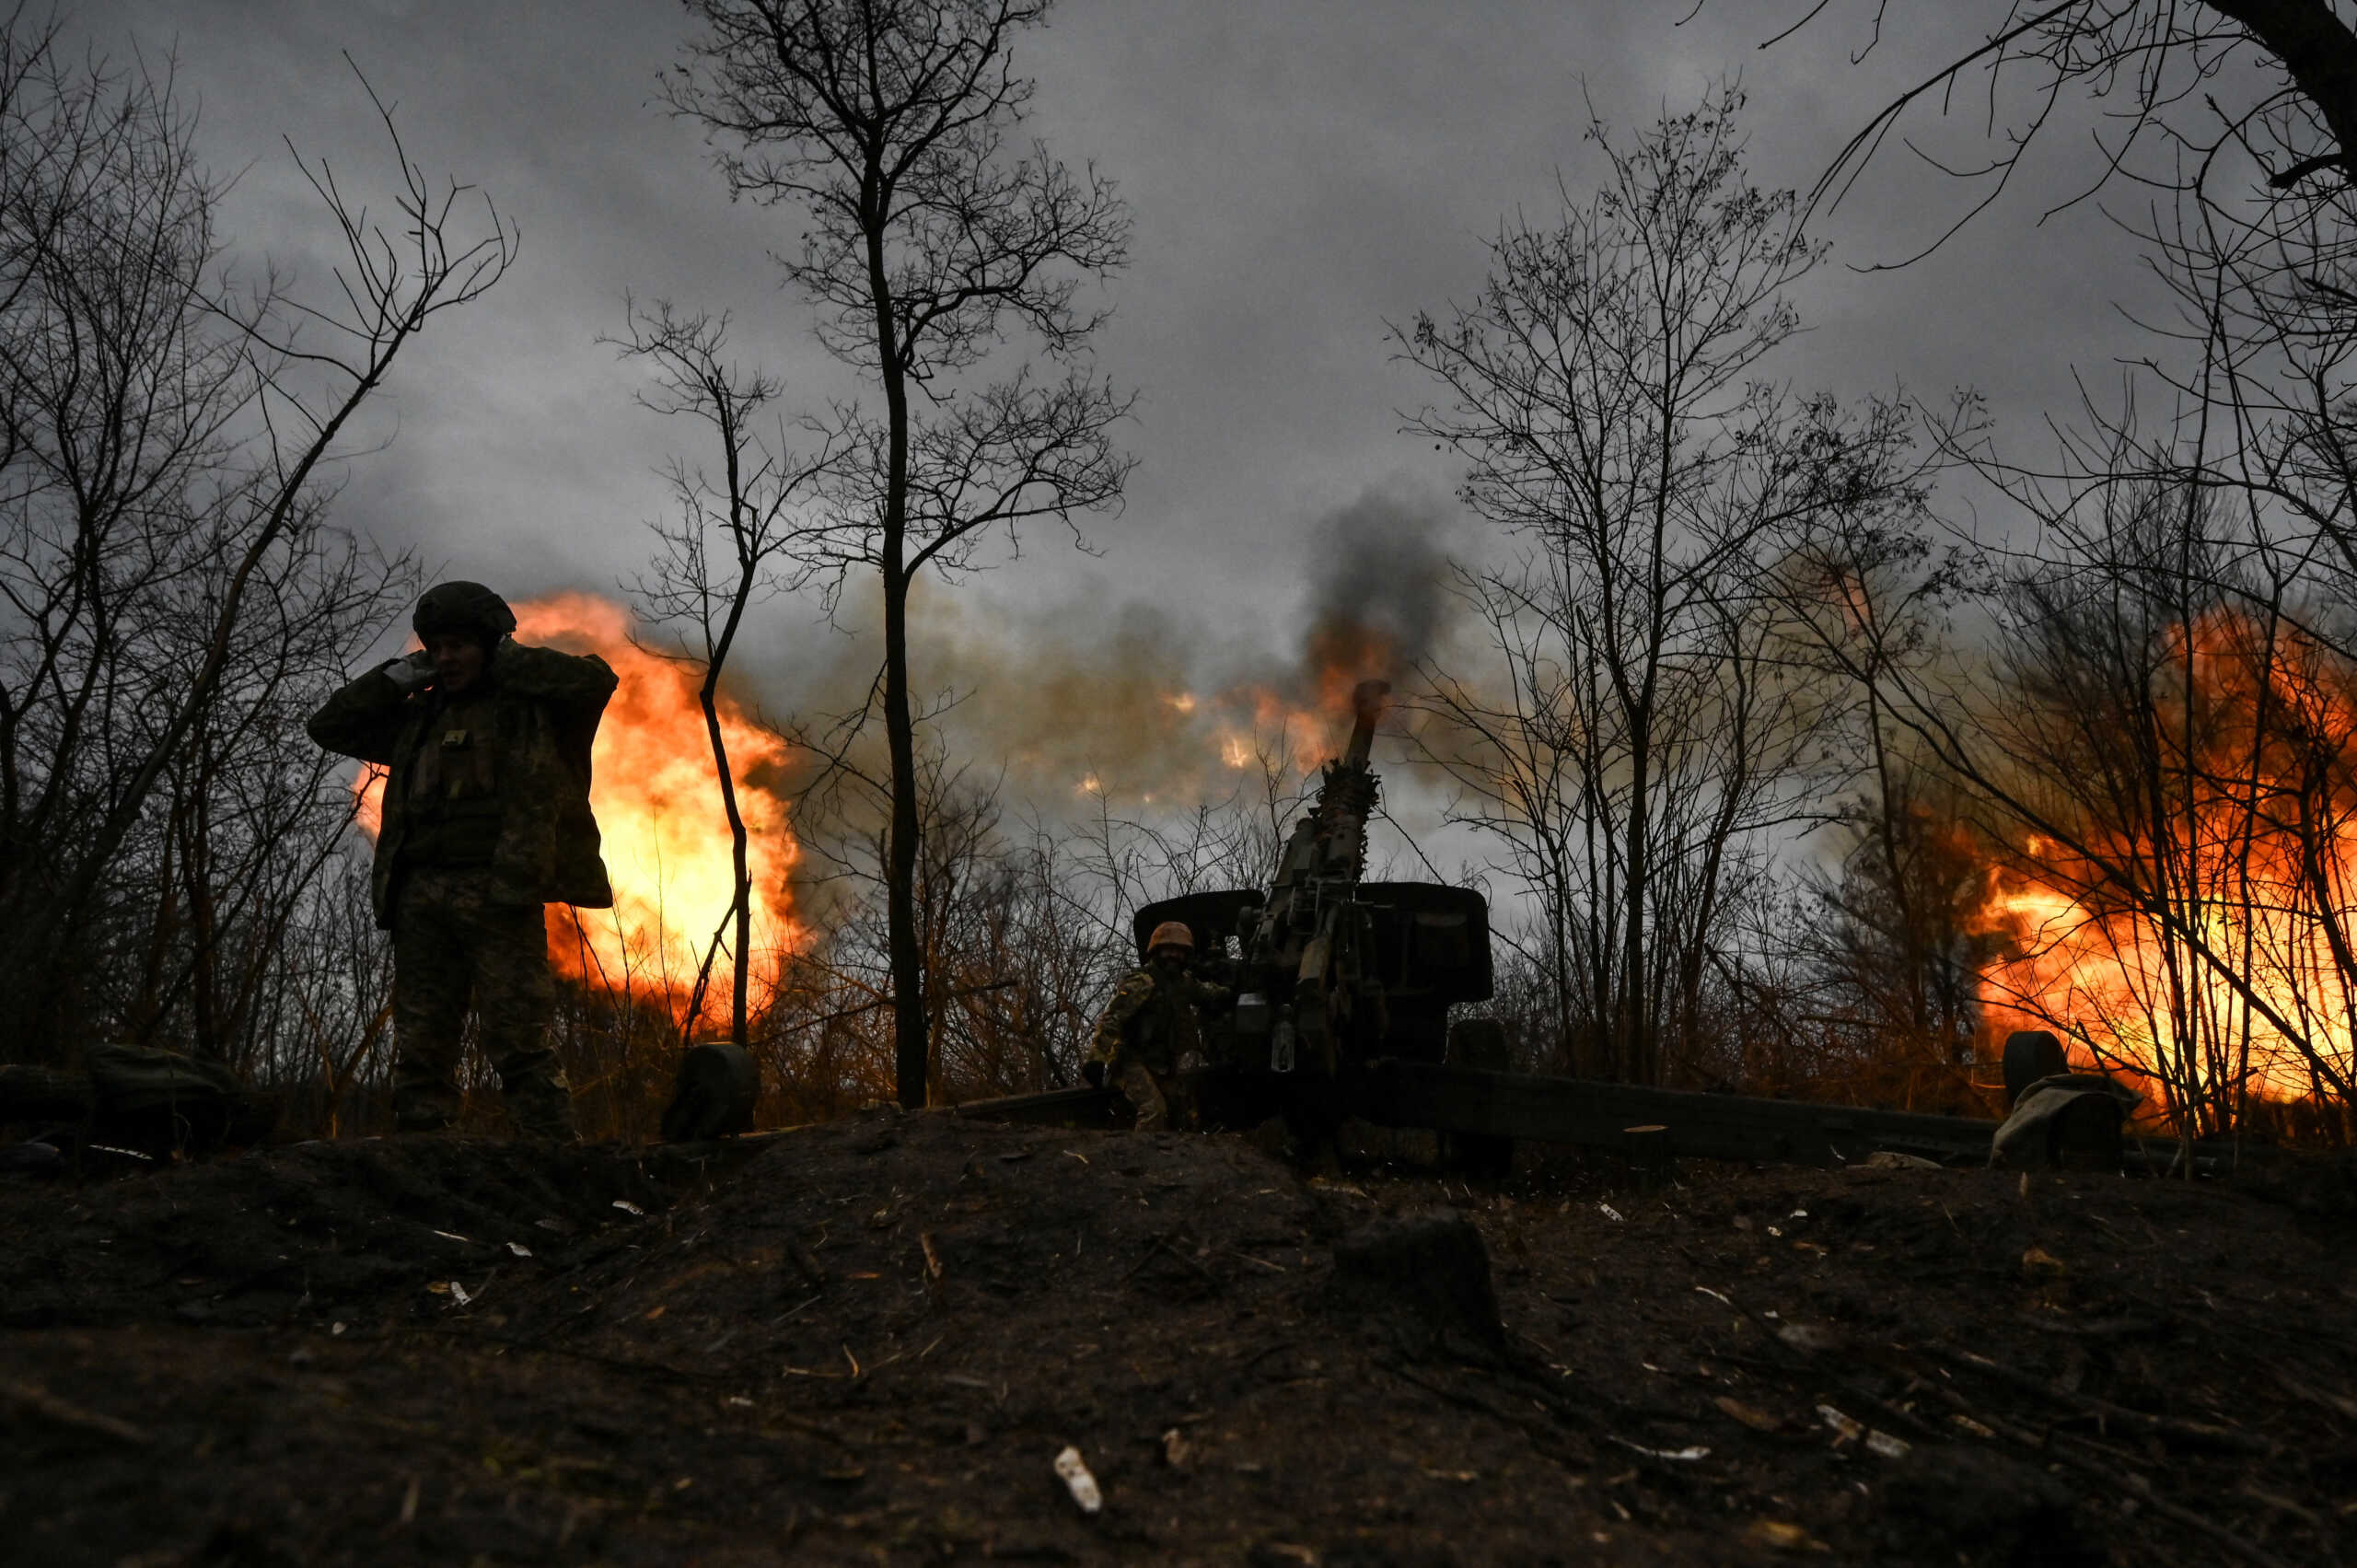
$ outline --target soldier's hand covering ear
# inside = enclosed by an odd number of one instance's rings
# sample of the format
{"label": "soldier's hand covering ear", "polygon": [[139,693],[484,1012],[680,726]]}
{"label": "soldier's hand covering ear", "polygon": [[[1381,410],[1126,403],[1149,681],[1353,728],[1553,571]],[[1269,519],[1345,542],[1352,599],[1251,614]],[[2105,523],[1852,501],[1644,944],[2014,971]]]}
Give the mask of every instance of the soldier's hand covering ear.
{"label": "soldier's hand covering ear", "polygon": [[1106,1075],[1106,1064],[1103,1061],[1091,1060],[1083,1063],[1082,1072],[1084,1078],[1092,1088],[1102,1088]]}
{"label": "soldier's hand covering ear", "polygon": [[434,659],[421,648],[403,657],[391,660],[381,668],[381,671],[404,695],[423,689],[435,679]]}

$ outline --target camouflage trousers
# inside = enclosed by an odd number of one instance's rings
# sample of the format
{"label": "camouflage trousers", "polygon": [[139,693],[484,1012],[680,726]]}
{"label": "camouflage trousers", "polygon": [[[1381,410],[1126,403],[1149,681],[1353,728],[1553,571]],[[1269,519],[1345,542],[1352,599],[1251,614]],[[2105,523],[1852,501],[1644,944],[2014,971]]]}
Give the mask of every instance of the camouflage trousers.
{"label": "camouflage trousers", "polygon": [[497,1072],[512,1120],[520,1132],[569,1139],[573,1133],[569,1087],[547,1036],[554,998],[541,905],[500,900],[488,868],[419,868],[403,875],[394,916],[394,1019],[397,1046],[394,1097],[397,1125],[403,1130],[435,1130],[451,1124],[461,1104],[456,1079],[463,1051],[461,1028],[471,1000],[482,1054]]}
{"label": "camouflage trousers", "polygon": [[1142,1132],[1192,1129],[1195,1107],[1190,1095],[1178,1074],[1157,1072],[1133,1058],[1116,1063],[1107,1080],[1128,1098],[1136,1111],[1134,1130]]}

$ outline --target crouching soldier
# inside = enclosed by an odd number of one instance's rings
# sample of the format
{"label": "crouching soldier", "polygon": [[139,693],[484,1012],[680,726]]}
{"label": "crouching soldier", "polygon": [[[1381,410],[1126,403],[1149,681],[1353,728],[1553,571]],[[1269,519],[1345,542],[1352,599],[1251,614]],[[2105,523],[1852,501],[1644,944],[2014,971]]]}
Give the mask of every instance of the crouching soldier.
{"label": "crouching soldier", "polygon": [[516,643],[514,612],[497,594],[478,583],[446,582],[426,592],[412,621],[423,649],[374,668],[337,691],[308,722],[308,734],[325,749],[388,767],[371,881],[376,923],[394,935],[395,1121],[401,1131],[440,1131],[457,1116],[462,1021],[471,998],[482,1052],[497,1072],[513,1122],[524,1134],[569,1140],[574,1134],[569,1087],[547,1037],[554,998],[542,907],[551,901],[603,909],[613,902],[589,801],[591,741],[618,679],[604,660]]}
{"label": "crouching soldier", "polygon": [[1136,1107],[1136,1130],[1145,1132],[1194,1125],[1194,1108],[1178,1074],[1188,1057],[1202,1050],[1198,1011],[1224,1005],[1229,999],[1227,989],[1198,980],[1188,970],[1195,947],[1190,929],[1180,922],[1164,922],[1150,934],[1147,964],[1132,971],[1118,986],[1098,1022],[1084,1073],[1093,1084],[1111,1083]]}

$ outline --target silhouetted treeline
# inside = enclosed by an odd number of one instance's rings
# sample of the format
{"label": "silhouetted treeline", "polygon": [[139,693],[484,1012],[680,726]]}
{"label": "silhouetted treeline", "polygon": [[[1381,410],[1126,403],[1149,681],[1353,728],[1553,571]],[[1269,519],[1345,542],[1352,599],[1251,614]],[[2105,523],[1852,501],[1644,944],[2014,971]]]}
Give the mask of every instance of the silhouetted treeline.
{"label": "silhouetted treeline", "polygon": [[345,429],[428,319],[495,283],[510,255],[511,233],[425,180],[385,119],[392,176],[380,226],[318,166],[306,164],[324,225],[345,240],[344,264],[326,297],[296,298],[264,265],[242,265],[216,225],[225,187],[199,160],[188,109],[144,58],[91,53],[25,6],[0,29],[0,979],[13,1057],[59,1061],[93,1038],[171,1045],[257,1071],[302,1051],[339,1070],[375,1023],[367,983],[381,962],[343,904],[338,850],[351,796],[299,727],[303,714],[408,598],[410,568],[328,520]]}
{"label": "silhouetted treeline", "polygon": [[[2112,405],[2091,400],[2038,461],[2000,444],[1977,402],[1843,401],[1774,378],[1801,319],[1792,292],[1822,261],[1807,198],[1752,182],[1731,89],[1631,136],[1592,126],[1604,176],[1594,192],[1502,229],[1475,297],[1412,319],[1395,345],[1433,389],[1411,424],[1464,459],[1466,505],[1486,526],[1453,578],[1476,638],[1393,673],[1414,717],[1409,758],[1481,851],[1457,874],[1491,893],[1500,947],[1495,1015],[1521,1068],[1945,1110],[1993,1109],[1995,1040],[2035,1023],[2147,1090],[2149,1112],[2189,1132],[2348,1138],[2357,1013],[2357,283],[2346,170],[2328,159],[2208,170],[2172,188],[2175,212],[2131,236],[2183,307],[2176,340]],[[69,50],[19,14],[0,48],[0,991],[11,1003],[10,1059],[61,1062],[100,1037],[190,1050],[284,1090],[290,1129],[347,1131],[382,1123],[389,960],[357,880],[349,782],[300,735],[299,719],[406,609],[414,575],[335,523],[337,439],[421,326],[497,280],[511,238],[493,216],[467,237],[395,141],[396,250],[321,177],[324,219],[350,236],[349,294],[296,344],[304,306],[273,287],[234,288],[217,200],[168,82]],[[592,1135],[651,1132],[683,1039],[737,1032],[766,1067],[763,1121],[816,1119],[872,1099],[954,1099],[1072,1084],[1105,992],[1132,958],[1129,915],[1159,896],[1265,882],[1310,772],[1274,739],[1232,796],[1190,805],[1010,800],[990,758],[954,755],[903,664],[853,713],[793,718],[795,949],[753,954],[743,821],[714,814],[737,848],[737,993],[616,979],[566,986],[560,1040]],[[630,351],[666,366],[665,406],[712,424],[730,481],[677,468],[685,511],[643,597],[714,695],[745,613],[871,571],[905,575],[928,539],[953,559],[1012,515],[956,501],[997,464],[1055,436],[1076,453],[1040,516],[1110,501],[1126,469],[1106,435],[1123,404],[1078,360],[1063,383],[991,383],[892,468],[893,424],[821,424],[804,464],[741,423],[782,389],[721,362],[719,322],[659,308],[635,316]],[[1093,223],[1074,275],[1102,271],[1127,238],[1107,192],[1018,157],[1006,209]],[[721,127],[744,93],[725,29],[698,57],[714,73],[679,105]],[[1025,275],[1028,331],[1084,332],[1069,289]],[[944,46],[985,60],[1025,17],[977,3],[935,21],[999,27]],[[2007,527],[1977,534],[1951,512],[1961,482]],[[2272,146],[2324,145],[2293,98]],[[906,489],[916,471],[965,477],[935,487],[914,525]],[[787,193],[824,196],[838,177],[811,162]],[[980,355],[995,314],[944,340]],[[2165,421],[2137,414],[2137,390],[2171,402]],[[824,294],[829,251],[795,274]],[[959,168],[998,168],[986,137]],[[703,6],[714,27],[761,7]]]}

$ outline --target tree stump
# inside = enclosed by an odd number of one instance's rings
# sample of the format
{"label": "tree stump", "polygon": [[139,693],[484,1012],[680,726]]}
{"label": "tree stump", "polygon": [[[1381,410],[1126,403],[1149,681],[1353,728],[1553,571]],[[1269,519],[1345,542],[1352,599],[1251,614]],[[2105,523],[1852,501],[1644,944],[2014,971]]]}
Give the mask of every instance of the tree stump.
{"label": "tree stump", "polygon": [[1645,1124],[1624,1128],[1625,1152],[1638,1188],[1644,1191],[1655,1191],[1668,1185],[1674,1178],[1674,1155],[1670,1130],[1663,1124]]}
{"label": "tree stump", "polygon": [[1379,1324],[1401,1353],[1416,1360],[1445,1356],[1492,1365],[1507,1357],[1507,1340],[1500,1318],[1486,1249],[1479,1230],[1467,1218],[1450,1210],[1428,1209],[1377,1220],[1346,1236],[1334,1247],[1335,1271],[1329,1288],[1329,1305],[1342,1311],[1363,1314]]}

